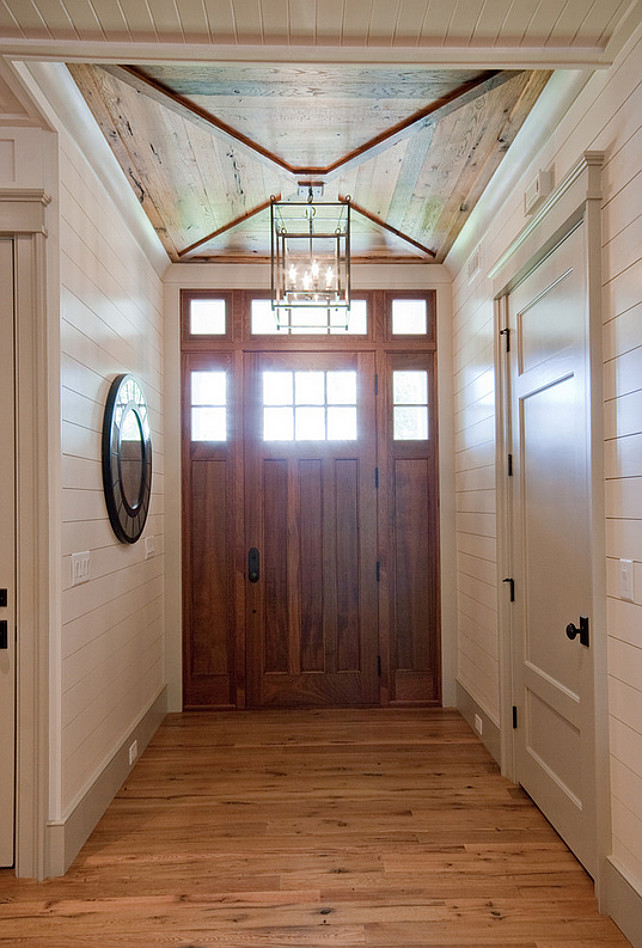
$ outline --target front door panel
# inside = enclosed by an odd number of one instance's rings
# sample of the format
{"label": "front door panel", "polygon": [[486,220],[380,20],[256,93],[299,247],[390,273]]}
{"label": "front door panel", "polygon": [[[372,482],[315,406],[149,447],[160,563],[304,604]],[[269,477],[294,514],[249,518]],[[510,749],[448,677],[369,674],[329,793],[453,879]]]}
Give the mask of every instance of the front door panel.
{"label": "front door panel", "polygon": [[246,413],[246,485],[247,549],[258,551],[258,578],[246,585],[248,702],[249,706],[352,705],[378,703],[378,640],[377,629],[374,374],[372,353],[288,353],[251,353],[245,357],[249,409]]}

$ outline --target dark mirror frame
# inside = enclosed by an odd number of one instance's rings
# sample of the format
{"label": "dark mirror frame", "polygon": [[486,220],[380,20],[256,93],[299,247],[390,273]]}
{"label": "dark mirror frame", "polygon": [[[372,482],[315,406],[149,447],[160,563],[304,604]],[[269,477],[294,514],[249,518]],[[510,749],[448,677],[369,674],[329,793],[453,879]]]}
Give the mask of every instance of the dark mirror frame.
{"label": "dark mirror frame", "polygon": [[[122,542],[133,544],[140,538],[146,522],[151,495],[152,457],[151,435],[146,400],[140,384],[133,375],[127,373],[116,376],[111,384],[105,408],[102,437],[102,465],[104,494],[110,522],[117,538]],[[124,491],[122,468],[122,438],[121,425],[130,410],[136,414],[140,436],[140,489],[135,507],[131,505]]]}

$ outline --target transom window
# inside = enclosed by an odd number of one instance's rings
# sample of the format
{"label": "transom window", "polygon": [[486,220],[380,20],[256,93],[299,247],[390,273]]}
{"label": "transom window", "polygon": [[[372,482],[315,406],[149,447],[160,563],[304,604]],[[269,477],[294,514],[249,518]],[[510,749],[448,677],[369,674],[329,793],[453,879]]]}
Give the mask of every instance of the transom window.
{"label": "transom window", "polygon": [[367,331],[367,307],[366,300],[353,300],[349,310],[337,308],[321,309],[314,307],[307,308],[302,306],[283,311],[277,317],[268,299],[253,299],[251,305],[251,335],[365,335]]}
{"label": "transom window", "polygon": [[318,441],[357,440],[357,376],[355,371],[313,371],[263,371],[263,441]]}
{"label": "transom window", "polygon": [[226,331],[226,303],[225,299],[209,298],[196,298],[190,300],[189,315],[189,332],[193,335],[224,335]]}
{"label": "transom window", "polygon": [[429,435],[428,428],[428,373],[424,370],[393,370],[393,436],[395,440],[427,440]]}
{"label": "transom window", "polygon": [[398,298],[392,300],[392,335],[426,335],[428,327],[427,314],[427,305],[425,299],[414,299]]}

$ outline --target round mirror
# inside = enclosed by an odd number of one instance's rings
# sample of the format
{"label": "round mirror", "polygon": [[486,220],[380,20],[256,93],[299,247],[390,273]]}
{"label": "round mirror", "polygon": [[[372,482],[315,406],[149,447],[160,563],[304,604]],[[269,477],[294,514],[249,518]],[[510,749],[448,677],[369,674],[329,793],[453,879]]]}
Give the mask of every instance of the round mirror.
{"label": "round mirror", "polygon": [[131,513],[135,512],[140,505],[144,484],[144,438],[138,413],[133,405],[129,403],[125,410],[120,428],[120,447],[119,456],[120,476],[124,501]]}
{"label": "round mirror", "polygon": [[103,428],[102,459],[104,493],[110,521],[116,535],[122,542],[135,543],[139,538],[146,522],[151,492],[151,474],[152,466],[151,439],[146,401],[140,385],[132,375],[124,374],[116,377],[112,383],[106,404]]}

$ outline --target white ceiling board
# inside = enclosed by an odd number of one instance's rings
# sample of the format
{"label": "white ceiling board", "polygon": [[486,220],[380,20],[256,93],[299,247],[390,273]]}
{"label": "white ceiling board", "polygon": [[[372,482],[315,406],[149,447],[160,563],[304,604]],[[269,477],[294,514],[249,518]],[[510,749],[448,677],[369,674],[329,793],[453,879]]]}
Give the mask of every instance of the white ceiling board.
{"label": "white ceiling board", "polygon": [[587,46],[597,55],[602,52],[621,22],[632,9],[634,21],[640,19],[640,0],[535,0],[144,0],[0,0],[0,36],[8,38],[69,40],[73,35],[84,41],[183,44],[193,43],[284,47],[324,45],[387,48],[398,46],[467,49],[516,47],[526,50],[542,46],[559,51]]}

